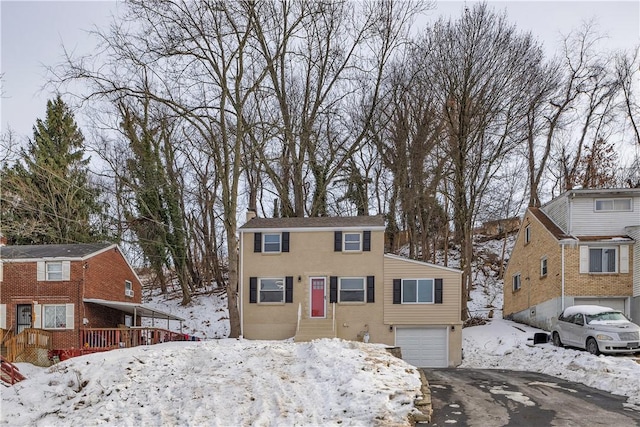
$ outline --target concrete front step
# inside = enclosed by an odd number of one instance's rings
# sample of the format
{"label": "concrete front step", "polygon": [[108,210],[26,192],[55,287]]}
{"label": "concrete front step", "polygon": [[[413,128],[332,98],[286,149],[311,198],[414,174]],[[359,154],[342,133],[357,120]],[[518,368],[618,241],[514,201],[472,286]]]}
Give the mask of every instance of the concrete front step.
{"label": "concrete front step", "polygon": [[325,338],[335,338],[336,335],[333,329],[333,321],[330,319],[301,319],[299,331],[296,334],[294,340],[297,342],[303,342],[310,341],[314,339]]}

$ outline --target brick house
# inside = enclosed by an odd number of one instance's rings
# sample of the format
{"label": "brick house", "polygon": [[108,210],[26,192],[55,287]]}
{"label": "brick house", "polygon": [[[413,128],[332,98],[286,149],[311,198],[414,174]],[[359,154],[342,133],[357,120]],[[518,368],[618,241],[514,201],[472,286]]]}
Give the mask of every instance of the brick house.
{"label": "brick house", "polygon": [[552,321],[565,307],[581,304],[591,304],[608,306],[622,311],[636,321],[640,321],[640,189],[574,189],[566,192],[539,208],[531,207],[526,210],[504,277],[504,316],[548,330]]}
{"label": "brick house", "polygon": [[50,348],[57,349],[80,348],[88,344],[81,339],[83,329],[102,328],[134,327],[140,325],[141,317],[155,317],[159,319],[184,320],[177,317],[148,308],[141,304],[142,285],[136,273],[116,244],[93,244],[0,246],[0,327],[3,331],[3,336],[18,336],[23,330],[32,329],[47,331],[51,338]]}
{"label": "brick house", "polygon": [[298,218],[257,218],[250,212],[247,221],[240,229],[239,295],[242,333],[246,339],[277,340],[293,338],[297,341],[336,337],[347,340],[381,343],[401,348],[403,358],[416,366],[427,367],[457,366],[461,363],[462,323],[460,319],[461,271],[384,253],[385,226],[382,216]]}

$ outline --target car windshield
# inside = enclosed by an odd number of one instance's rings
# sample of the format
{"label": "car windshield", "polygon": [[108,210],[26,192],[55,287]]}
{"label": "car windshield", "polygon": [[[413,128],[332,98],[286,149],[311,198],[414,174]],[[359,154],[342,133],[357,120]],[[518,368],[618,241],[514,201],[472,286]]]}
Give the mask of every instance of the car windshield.
{"label": "car windshield", "polygon": [[587,324],[612,323],[625,323],[629,320],[620,312],[602,312],[595,314],[587,314],[586,316]]}

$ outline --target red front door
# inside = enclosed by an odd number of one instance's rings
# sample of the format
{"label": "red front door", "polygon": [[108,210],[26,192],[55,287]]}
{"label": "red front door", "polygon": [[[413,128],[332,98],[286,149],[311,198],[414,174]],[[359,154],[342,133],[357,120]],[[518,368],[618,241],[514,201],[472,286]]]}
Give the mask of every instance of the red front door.
{"label": "red front door", "polygon": [[311,278],[311,317],[325,317],[325,278]]}

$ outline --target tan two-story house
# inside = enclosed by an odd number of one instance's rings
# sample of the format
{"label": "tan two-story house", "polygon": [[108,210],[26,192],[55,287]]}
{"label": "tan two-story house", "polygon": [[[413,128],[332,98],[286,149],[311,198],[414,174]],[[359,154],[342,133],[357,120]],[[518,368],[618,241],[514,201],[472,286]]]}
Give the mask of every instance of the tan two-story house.
{"label": "tan two-story house", "polygon": [[608,306],[622,311],[636,321],[640,321],[640,189],[574,189],[566,192],[539,208],[531,207],[527,209],[505,274],[504,295],[504,316],[548,330],[552,319],[568,306],[583,304],[591,304]]}
{"label": "tan two-story house", "polygon": [[337,338],[390,345],[400,347],[404,359],[419,367],[439,367],[456,366],[461,363],[462,323],[460,319],[461,271],[416,261],[384,253],[384,219],[380,216],[297,218],[258,218],[249,213],[248,220],[240,229],[240,305],[243,336],[248,339],[279,340],[293,338],[298,342],[321,338]]}

